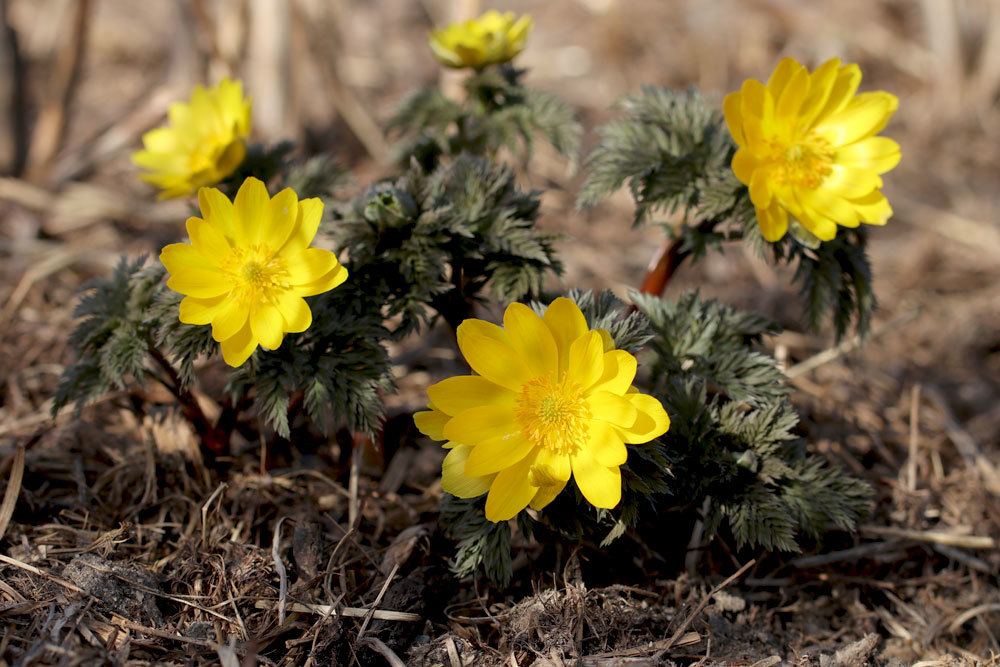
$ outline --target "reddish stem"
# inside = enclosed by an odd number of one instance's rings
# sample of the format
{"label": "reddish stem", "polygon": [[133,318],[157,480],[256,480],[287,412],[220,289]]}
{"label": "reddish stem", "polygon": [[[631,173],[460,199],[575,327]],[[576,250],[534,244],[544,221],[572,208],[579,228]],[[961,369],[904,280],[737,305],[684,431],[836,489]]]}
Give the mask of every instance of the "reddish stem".
{"label": "reddish stem", "polygon": [[647,268],[647,272],[640,287],[640,291],[647,294],[662,295],[673,274],[686,256],[681,250],[682,242],[678,237],[673,239],[666,239],[651,260]]}
{"label": "reddish stem", "polygon": [[217,424],[212,424],[191,392],[184,388],[177,372],[169,361],[155,346],[149,345],[149,352],[154,361],[163,369],[170,381],[163,384],[175,397],[181,405],[183,415],[192,426],[203,446],[215,457],[228,451],[232,431],[235,425],[235,415],[226,414],[235,410],[231,403],[227,404]]}

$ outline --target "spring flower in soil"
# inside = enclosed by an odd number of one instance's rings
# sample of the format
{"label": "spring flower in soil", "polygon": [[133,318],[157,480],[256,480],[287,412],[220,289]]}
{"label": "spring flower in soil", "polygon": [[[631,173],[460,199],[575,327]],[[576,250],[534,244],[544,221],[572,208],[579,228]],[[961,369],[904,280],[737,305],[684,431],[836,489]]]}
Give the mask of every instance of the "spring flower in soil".
{"label": "spring flower in soil", "polygon": [[524,304],[512,303],[505,311],[502,327],[475,318],[464,321],[457,330],[459,348],[475,374],[446,379],[428,388],[430,410],[414,415],[419,430],[433,439],[444,440],[449,451],[443,463],[442,484],[445,491],[465,499],[488,493],[485,512],[490,521],[506,521],[528,506],[539,511],[552,501],[573,478],[586,500],[597,508],[614,508],[621,499],[620,466],[627,461],[626,444],[643,444],[667,432],[669,418],[659,401],[631,386],[638,367],[634,355],[616,348],[607,331],[590,330],[579,307],[570,299],[558,298],[541,317]]}
{"label": "spring flower in soil", "polygon": [[191,243],[170,244],[162,250],[160,258],[169,273],[168,287],[186,296],[180,303],[179,318],[182,323],[197,325],[211,324],[213,338],[220,343],[224,360],[232,367],[241,366],[258,346],[271,351],[281,345],[284,334],[306,331],[312,322],[310,307],[303,298],[332,290],[347,279],[347,272],[332,251],[311,247],[322,217],[323,203],[318,197],[300,200],[292,189],[286,188],[272,198],[261,180],[247,177],[232,202],[218,189],[202,188],[198,194],[202,217],[190,217],[186,224]]}
{"label": "spring flower in soil", "polygon": [[883,183],[880,175],[893,169],[900,160],[900,146],[889,138],[877,136],[897,109],[898,99],[887,91],[856,93],[862,77],[860,67],[832,58],[812,72],[789,57],[780,62],[766,83],[751,79],[744,82],[740,90],[729,94],[724,101],[725,119],[738,148],[731,165],[738,179],[748,187],[762,234],[767,241],[779,241],[792,225],[799,225],[822,242],[835,238],[837,227],[857,227],[860,223],[884,225],[893,212],[881,190]]}
{"label": "spring flower in soil", "polygon": [[132,159],[136,165],[146,170],[139,178],[161,189],[160,199],[189,196],[201,187],[217,184],[231,174],[242,162],[246,154],[246,140],[250,131],[251,101],[243,96],[242,82],[225,79],[213,88],[195,87],[189,102],[171,104],[168,113],[169,125],[146,132],[142,137],[144,149],[133,154]]}
{"label": "spring flower in soil", "polygon": [[441,63],[449,67],[481,69],[489,65],[509,62],[522,51],[533,24],[531,17],[526,15],[518,18],[512,12],[502,13],[491,9],[478,18],[453,24],[443,29],[432,31],[429,42],[435,56]]}

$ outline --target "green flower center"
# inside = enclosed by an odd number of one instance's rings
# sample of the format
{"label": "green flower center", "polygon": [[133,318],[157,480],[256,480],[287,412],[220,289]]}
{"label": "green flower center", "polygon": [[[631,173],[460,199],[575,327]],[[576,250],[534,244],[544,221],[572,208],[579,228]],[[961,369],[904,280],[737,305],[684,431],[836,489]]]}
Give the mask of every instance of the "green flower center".
{"label": "green flower center", "polygon": [[808,136],[796,141],[789,143],[773,141],[768,162],[776,168],[776,179],[779,184],[806,189],[816,189],[832,171],[834,152],[828,141],[819,137]]}
{"label": "green flower center", "polygon": [[223,267],[233,281],[233,291],[236,297],[249,302],[274,301],[275,292],[289,288],[288,273],[284,260],[262,244],[256,244],[246,248],[235,248]]}
{"label": "green flower center", "polygon": [[589,433],[587,421],[590,417],[590,411],[585,401],[585,391],[576,383],[567,379],[557,380],[543,375],[524,384],[518,398],[515,409],[515,418],[524,437],[534,444],[560,454],[573,454],[584,444]]}

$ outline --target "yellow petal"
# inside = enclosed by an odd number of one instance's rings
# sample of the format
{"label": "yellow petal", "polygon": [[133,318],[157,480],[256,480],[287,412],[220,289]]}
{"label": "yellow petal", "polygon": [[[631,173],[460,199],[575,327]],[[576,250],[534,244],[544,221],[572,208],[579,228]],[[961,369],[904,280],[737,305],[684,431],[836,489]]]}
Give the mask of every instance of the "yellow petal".
{"label": "yellow petal", "polygon": [[[859,223],[858,215],[854,207],[843,197],[822,189],[806,191],[801,194],[800,201],[812,212],[833,221],[837,225],[847,227],[856,227]],[[823,240],[830,240],[818,234],[816,235]]]}
{"label": "yellow petal", "polygon": [[766,209],[756,208],[756,214],[758,222],[762,235],[766,241],[772,242],[776,242],[782,239],[787,231],[788,225],[788,216],[786,211],[777,201],[772,201],[771,205]]}
{"label": "yellow petal", "polygon": [[300,296],[288,291],[282,291],[276,296],[275,304],[283,320],[283,331],[290,333],[297,333],[306,331],[312,323],[312,317],[310,307]]}
{"label": "yellow petal", "polygon": [[619,504],[621,497],[621,477],[619,468],[604,466],[597,462],[588,449],[582,449],[578,454],[572,457],[572,465],[573,477],[582,494],[590,504],[598,508],[611,509]]}
{"label": "yellow petal", "polygon": [[452,417],[438,410],[430,410],[418,412],[413,415],[415,425],[421,433],[434,440],[445,440],[443,432],[444,426]]}
{"label": "yellow petal", "polygon": [[850,167],[859,169],[870,170],[878,174],[885,173],[896,167],[901,158],[901,152],[899,144],[891,139],[884,137],[870,137],[837,149],[835,160],[840,164]]}
{"label": "yellow petal", "polygon": [[766,84],[767,88],[774,99],[779,100],[791,78],[800,70],[805,68],[792,58],[788,57],[784,57],[779,62],[773,71]]}
{"label": "yellow petal", "polygon": [[221,276],[219,262],[214,258],[207,257],[190,244],[182,243],[174,243],[166,246],[161,250],[160,257],[161,262],[170,274],[177,274],[186,271],[196,271],[201,270],[213,272]]}
{"label": "yellow petal", "polygon": [[594,329],[594,331],[600,335],[602,343],[602,350],[606,353],[615,349],[616,347],[615,341],[610,332],[604,329]]}
{"label": "yellow petal", "polygon": [[264,303],[251,306],[249,318],[253,334],[263,348],[269,350],[277,349],[281,344],[283,337],[283,319],[278,309],[271,304]]}
{"label": "yellow petal", "polygon": [[769,122],[774,116],[774,100],[763,83],[753,79],[747,79],[741,87],[741,110],[745,132],[751,117],[764,122]]}
{"label": "yellow petal", "polygon": [[449,450],[442,464],[442,487],[444,491],[460,498],[472,498],[480,496],[489,491],[494,476],[472,477],[465,474],[466,461],[473,449],[468,445],[458,445]]}
{"label": "yellow petal", "polygon": [[846,106],[854,97],[862,78],[860,67],[856,64],[849,64],[839,69],[826,101],[813,120],[814,125],[823,122],[831,115],[837,113]]}
{"label": "yellow petal", "polygon": [[760,166],[760,162],[748,147],[741,147],[734,155],[731,163],[731,167],[738,180],[746,185],[750,184],[753,178],[754,173]]}
{"label": "yellow petal", "polygon": [[487,519],[494,522],[506,521],[512,518],[527,506],[539,489],[528,481],[528,473],[534,457],[528,455],[517,464],[498,473],[490,488],[485,508],[485,514]]}
{"label": "yellow petal", "polygon": [[152,153],[169,153],[177,149],[179,145],[177,134],[170,128],[164,127],[159,127],[142,134],[142,143],[147,150]]}
{"label": "yellow petal", "polygon": [[519,433],[519,429],[514,421],[514,412],[512,406],[498,406],[488,405],[469,409],[453,417],[444,428],[446,439],[462,444],[473,445],[494,438],[504,436],[512,436]]}
{"label": "yellow petal", "polygon": [[259,243],[265,238],[267,230],[270,224],[270,198],[263,182],[253,177],[248,177],[240,187],[234,200],[236,219],[235,233],[237,242],[248,244]]}
{"label": "yellow petal", "polygon": [[482,376],[455,376],[441,381],[429,387],[427,391],[430,399],[439,410],[450,415],[456,415],[468,409],[486,405],[507,405],[512,406],[516,395],[507,389],[491,382]]}
{"label": "yellow petal", "polygon": [[569,455],[555,452],[545,448],[539,448],[535,456],[535,460],[529,471],[529,481],[538,487],[557,485],[564,486],[571,476],[571,464]]}
{"label": "yellow petal", "polygon": [[212,298],[228,293],[231,287],[227,277],[219,272],[208,269],[195,269],[185,268],[176,273],[172,272],[167,281],[167,287],[181,294],[201,298]]}
{"label": "yellow petal", "polygon": [[724,117],[728,128],[735,142],[738,146],[742,146],[746,144],[746,139],[743,131],[741,107],[741,98],[739,92],[734,92],[726,95],[723,101],[723,107]]}
{"label": "yellow petal", "polygon": [[603,376],[604,370],[603,364],[604,350],[602,337],[595,331],[590,331],[573,342],[570,347],[566,377],[575,382],[585,390],[590,388]]}
{"label": "yellow petal", "polygon": [[780,97],[775,96],[776,102],[775,117],[790,123],[797,117],[808,94],[810,81],[808,70],[795,62],[796,68],[781,93]]}
{"label": "yellow petal", "polygon": [[468,326],[476,320],[467,320],[458,327],[458,343],[463,356],[475,372],[494,383],[515,392],[520,391],[522,385],[532,378],[531,372],[509,344],[477,332],[475,326]]}
{"label": "yellow petal", "polygon": [[236,239],[236,216],[235,209],[232,203],[220,190],[213,188],[201,188],[198,192],[199,206],[204,220],[216,229],[224,236],[231,240]]}
{"label": "yellow petal", "polygon": [[205,299],[187,296],[182,299],[179,308],[179,318],[182,323],[196,325],[204,325],[209,324],[222,308],[229,296],[224,294],[213,298]]}
{"label": "yellow petal", "polygon": [[248,325],[249,311],[249,305],[241,299],[228,299],[213,318],[212,323],[213,328],[212,333],[215,341],[224,341],[234,336],[243,328]]}
{"label": "yellow petal", "polygon": [[318,248],[292,249],[286,246],[279,254],[286,264],[289,282],[294,286],[303,286],[312,284],[328,274],[338,267],[339,263],[335,254],[328,250]]}
{"label": "yellow petal", "polygon": [[346,281],[348,277],[348,270],[338,263],[336,267],[326,274],[317,280],[307,284],[291,286],[292,291],[302,297],[312,296],[330,291]]}
{"label": "yellow petal", "polygon": [[850,202],[857,212],[860,220],[866,224],[879,225],[885,225],[894,213],[888,201],[881,192],[874,192],[864,197],[854,199]]}
{"label": "yellow petal", "polygon": [[637,370],[637,358],[625,350],[613,350],[604,353],[604,372],[601,378],[593,387],[592,392],[605,391],[615,394],[622,395],[629,389],[635,377]]}
{"label": "yellow petal", "polygon": [[749,192],[752,203],[758,208],[765,209],[770,206],[773,196],[770,180],[772,173],[770,169],[765,167],[755,170],[749,186]]}
{"label": "yellow petal", "polygon": [[793,213],[794,218],[807,230],[821,241],[829,241],[835,238],[837,230],[837,226],[836,222],[824,215],[820,214],[813,209],[801,205]]}
{"label": "yellow petal", "polygon": [[221,342],[221,348],[223,356],[225,362],[232,367],[239,367],[249,358],[259,344],[253,335],[248,321],[235,335]]}
{"label": "yellow petal", "polygon": [[898,97],[886,92],[870,92],[857,95],[844,109],[835,114],[829,116],[817,124],[814,131],[823,137],[836,147],[841,147],[871,136],[882,130],[898,107]]}
{"label": "yellow petal", "polygon": [[833,164],[830,172],[824,179],[819,189],[847,198],[863,196],[882,186],[882,180],[873,169],[855,168],[839,164]]}
{"label": "yellow petal", "polygon": [[461,338],[469,334],[474,334],[487,337],[509,346],[510,342],[505,331],[498,325],[487,321],[474,318],[470,318],[462,322],[455,333],[461,345]]}
{"label": "yellow petal", "polygon": [[466,464],[465,474],[471,476],[481,476],[496,472],[515,465],[525,457],[534,449],[535,445],[518,434],[495,437],[475,444]]}
{"label": "yellow petal", "polygon": [[568,366],[569,352],[572,343],[586,333],[588,329],[586,320],[581,310],[572,300],[565,297],[559,297],[552,302],[544,313],[543,320],[550,330],[558,348],[560,360],[560,373],[565,372]]}
{"label": "yellow petal", "polygon": [[670,424],[670,420],[660,401],[650,395],[639,393],[630,393],[625,396],[637,410],[637,418],[634,424],[626,429],[618,429],[623,437],[625,443],[632,444],[644,444],[666,433]]}
{"label": "yellow petal", "polygon": [[590,410],[592,419],[610,423],[620,427],[631,427],[635,423],[637,416],[637,410],[625,397],[604,391],[592,392],[585,400]]}
{"label": "yellow petal", "polygon": [[300,213],[298,197],[291,188],[285,188],[270,200],[269,224],[263,231],[262,242],[268,247],[274,249],[282,248],[295,229]]}
{"label": "yellow petal", "polygon": [[512,348],[523,360],[534,376],[557,375],[559,356],[555,340],[542,318],[526,305],[516,302],[509,305],[504,314],[504,329]]}
{"label": "yellow petal", "polygon": [[810,78],[809,93],[800,111],[799,120],[803,127],[811,127],[820,112],[826,104],[831,94],[840,69],[841,63],[840,58],[831,58],[811,73]]}
{"label": "yellow petal", "polygon": [[627,461],[627,449],[619,432],[606,422],[592,421],[589,434],[588,442],[586,446],[597,463],[603,466],[610,467],[620,466]]}
{"label": "yellow petal", "polygon": [[193,246],[199,253],[211,260],[212,264],[217,266],[219,262],[230,254],[231,247],[223,234],[210,224],[200,218],[192,217],[186,221],[186,227]]}
{"label": "yellow petal", "polygon": [[565,487],[568,482],[564,481],[558,484],[542,486],[539,487],[537,492],[528,505],[536,511],[540,511],[554,500]]}
{"label": "yellow petal", "polygon": [[298,212],[295,226],[285,245],[290,248],[304,248],[310,246],[314,240],[322,219],[324,207],[323,201],[318,198],[310,198],[299,201]]}

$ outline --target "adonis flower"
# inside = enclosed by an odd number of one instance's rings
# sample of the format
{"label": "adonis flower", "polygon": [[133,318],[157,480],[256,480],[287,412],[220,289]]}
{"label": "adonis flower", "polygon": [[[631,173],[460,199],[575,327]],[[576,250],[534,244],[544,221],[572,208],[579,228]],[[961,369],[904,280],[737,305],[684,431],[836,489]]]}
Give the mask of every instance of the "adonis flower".
{"label": "adonis flower", "polygon": [[242,82],[225,79],[212,89],[196,86],[188,103],[174,103],[168,110],[169,125],[151,130],[143,135],[144,149],[132,154],[133,163],[149,171],[139,177],[161,190],[160,198],[184,197],[193,193],[200,187],[216,184],[231,174],[242,162],[246,154],[245,140],[249,136],[251,101],[243,96]]}
{"label": "adonis flower", "polygon": [[511,12],[502,13],[491,9],[476,19],[452,24],[443,29],[432,31],[429,42],[436,58],[447,67],[481,69],[489,65],[509,62],[522,51],[533,24],[531,17],[526,15],[518,18]]}
{"label": "adonis flower", "polygon": [[311,247],[322,217],[323,203],[317,198],[299,200],[295,192],[287,188],[271,198],[264,184],[256,178],[246,178],[232,203],[219,189],[202,188],[198,194],[202,217],[190,217],[186,224],[191,243],[170,244],[162,250],[160,258],[170,275],[166,285],[184,296],[179,309],[180,322],[201,325],[211,324],[213,338],[220,343],[224,360],[232,367],[240,366],[259,346],[272,350],[281,345],[284,334],[306,331],[312,320],[310,308],[303,298],[332,290],[347,279],[347,272],[332,251]]}
{"label": "adonis flower", "polygon": [[628,459],[625,444],[644,444],[666,432],[670,421],[660,402],[651,396],[638,393],[632,384],[637,368],[636,357],[623,350],[616,350],[608,332],[589,329],[583,314],[572,300],[559,297],[541,317],[524,304],[512,303],[506,310],[502,327],[477,319],[468,319],[457,328],[458,344],[475,375],[452,377],[429,387],[430,410],[414,415],[419,430],[433,439],[449,441],[444,446],[450,450],[443,463],[442,484],[445,491],[461,498],[473,498],[488,492],[485,514],[493,522],[508,520],[529,505],[537,510],[547,506],[563,489],[572,475],[585,499],[598,508],[614,508],[622,498],[620,467]]}
{"label": "adonis flower", "polygon": [[724,101],[725,119],[738,148],[731,165],[738,179],[748,186],[762,234],[767,241],[779,241],[788,230],[790,217],[823,242],[834,239],[838,226],[857,227],[860,223],[884,225],[893,213],[881,190],[883,183],[880,175],[894,168],[900,160],[900,147],[894,140],[877,136],[899,106],[897,97],[884,91],[856,93],[863,74],[856,64],[843,65],[839,59],[831,59],[812,72],[794,60],[786,57],[779,63],[766,84],[748,79],[739,91],[728,94]]}

